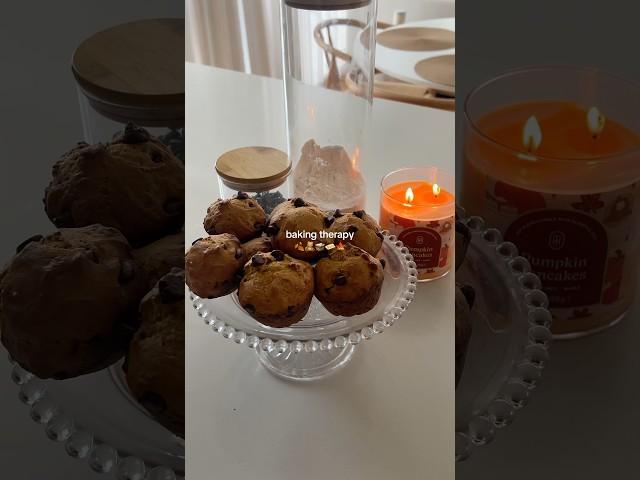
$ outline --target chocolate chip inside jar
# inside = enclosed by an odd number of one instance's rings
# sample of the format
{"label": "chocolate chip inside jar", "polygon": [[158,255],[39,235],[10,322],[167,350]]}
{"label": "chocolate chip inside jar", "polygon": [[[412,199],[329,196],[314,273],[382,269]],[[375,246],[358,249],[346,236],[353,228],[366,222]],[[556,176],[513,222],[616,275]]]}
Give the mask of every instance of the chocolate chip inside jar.
{"label": "chocolate chip inside jar", "polygon": [[121,143],[128,144],[137,144],[144,143],[149,141],[151,137],[147,130],[132,123],[128,123],[126,126],[119,139]]}
{"label": "chocolate chip inside jar", "polygon": [[264,210],[267,215],[271,214],[274,209],[280,204],[287,200],[285,198],[278,190],[273,192],[259,192],[252,197]]}

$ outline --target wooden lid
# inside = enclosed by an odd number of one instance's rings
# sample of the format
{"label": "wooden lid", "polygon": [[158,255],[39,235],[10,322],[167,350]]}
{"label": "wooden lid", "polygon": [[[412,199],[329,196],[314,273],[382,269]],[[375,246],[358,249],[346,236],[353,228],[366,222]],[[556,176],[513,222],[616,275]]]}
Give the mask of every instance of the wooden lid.
{"label": "wooden lid", "polygon": [[[177,117],[184,117],[184,19],[149,19],[123,24],[98,32],[81,43],[72,56],[72,71],[83,92],[90,99],[92,106],[108,117],[116,116],[125,121],[147,116],[160,121]],[[125,118],[129,113],[133,118]]]}
{"label": "wooden lid", "polygon": [[215,167],[218,174],[222,179],[224,183],[233,188],[243,185],[267,185],[272,188],[281,184],[285,181],[291,167],[287,154],[275,148],[253,146],[255,147],[243,147],[226,152],[217,159]]}
{"label": "wooden lid", "polygon": [[286,5],[299,9],[314,10],[345,10],[363,7],[370,4],[372,0],[285,0]]}

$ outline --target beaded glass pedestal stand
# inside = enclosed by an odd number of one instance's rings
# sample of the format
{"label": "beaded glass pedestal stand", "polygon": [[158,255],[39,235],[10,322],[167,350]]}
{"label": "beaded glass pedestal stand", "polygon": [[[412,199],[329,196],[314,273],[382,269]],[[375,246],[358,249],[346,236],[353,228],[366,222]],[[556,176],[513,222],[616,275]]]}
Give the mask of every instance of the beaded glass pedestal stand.
{"label": "beaded glass pedestal stand", "polygon": [[148,414],[130,395],[122,370],[122,362],[98,372],[67,380],[41,380],[10,360],[13,365],[12,380],[19,388],[19,398],[28,408],[31,419],[42,425],[48,438],[60,444],[69,456],[85,461],[90,469],[96,472],[110,474],[110,478],[122,480],[176,480],[184,478],[185,460],[185,441],[167,430]]}
{"label": "beaded glass pedestal stand", "polygon": [[376,306],[367,313],[351,317],[337,317],[331,314],[314,298],[308,313],[301,321],[288,328],[274,328],[259,324],[240,307],[236,293],[215,299],[203,299],[191,293],[190,297],[198,314],[214,331],[239,344],[245,344],[256,351],[260,363],[272,373],[288,380],[308,381],[323,378],[345,366],[351,358],[357,345],[362,341],[370,339],[394,324],[402,315],[414,298],[417,282],[416,266],[409,251],[396,237],[384,232],[385,236],[378,258],[386,259],[385,276],[380,298]]}
{"label": "beaded glass pedestal stand", "polygon": [[472,285],[475,291],[475,300],[472,310],[472,333],[466,354],[465,368],[456,389],[456,440],[455,453],[457,462],[470,457],[473,448],[490,443],[497,432],[510,424],[519,410],[526,405],[533,390],[538,384],[549,357],[548,351],[552,337],[550,329],[552,320],[546,295],[540,290],[540,280],[531,270],[529,263],[511,242],[504,242],[499,231],[485,226],[481,217],[463,217],[462,221],[472,230],[472,237],[464,262],[455,274],[457,283]]}

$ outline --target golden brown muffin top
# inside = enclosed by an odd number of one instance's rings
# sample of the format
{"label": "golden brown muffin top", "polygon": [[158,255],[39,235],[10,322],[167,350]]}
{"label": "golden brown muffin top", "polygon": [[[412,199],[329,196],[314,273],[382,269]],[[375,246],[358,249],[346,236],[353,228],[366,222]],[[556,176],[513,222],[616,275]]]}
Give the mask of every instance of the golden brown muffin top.
{"label": "golden brown muffin top", "polygon": [[331,224],[328,231],[333,232],[350,232],[354,233],[353,239],[349,242],[366,251],[371,255],[375,256],[381,248],[383,236],[380,232],[380,228],[375,219],[362,210],[351,213],[343,213],[336,211],[328,217]]}
{"label": "golden brown muffin top", "polygon": [[290,306],[298,306],[309,301],[314,289],[313,267],[306,262],[298,260],[278,250],[268,253],[256,253],[244,266],[245,275],[239,287],[244,309],[251,310],[250,304],[264,316],[284,314]]}
{"label": "golden brown muffin top", "polygon": [[316,264],[315,287],[316,294],[319,298],[328,300],[332,302],[343,302],[356,301],[368,295],[371,289],[375,288],[383,282],[384,276],[383,268],[381,262],[362,249],[347,243],[342,249],[337,249],[327,257],[322,259]]}
{"label": "golden brown muffin top", "polygon": [[256,200],[252,199],[245,193],[239,192],[237,196],[226,200],[218,199],[209,206],[203,223],[205,230],[210,234],[216,234],[227,233],[235,235],[241,241],[247,241],[260,235],[266,223],[266,215],[263,209]]}
{"label": "golden brown muffin top", "polygon": [[245,262],[249,260],[254,254],[261,252],[267,253],[273,250],[273,246],[271,237],[266,236],[263,236],[256,238],[242,244],[242,248],[245,254]]}
{"label": "golden brown muffin top", "polygon": [[134,247],[144,245],[180,229],[184,222],[184,166],[169,149],[143,129],[128,124],[124,132],[115,136],[110,143],[90,145],[82,142],[61,157],[53,166],[52,179],[45,191],[45,211],[56,227],[81,227],[97,223],[118,228]]}
{"label": "golden brown muffin top", "polygon": [[311,240],[308,238],[287,238],[287,232],[305,232],[310,235],[315,234],[317,239],[320,237],[319,232],[325,228],[325,214],[322,210],[315,206],[306,202],[299,198],[297,198],[280,205],[275,209],[270,219],[269,225],[266,230],[268,234],[273,235],[273,242],[275,247],[282,250],[287,254],[295,258],[306,260],[312,260],[318,257],[319,253],[315,250],[308,251],[298,247],[305,246]]}
{"label": "golden brown muffin top", "polygon": [[196,240],[186,254],[185,259],[186,282],[193,292],[202,297],[216,297],[230,293],[235,289],[236,282],[234,278],[241,267],[244,259],[244,253],[238,240],[233,234],[219,234]]}

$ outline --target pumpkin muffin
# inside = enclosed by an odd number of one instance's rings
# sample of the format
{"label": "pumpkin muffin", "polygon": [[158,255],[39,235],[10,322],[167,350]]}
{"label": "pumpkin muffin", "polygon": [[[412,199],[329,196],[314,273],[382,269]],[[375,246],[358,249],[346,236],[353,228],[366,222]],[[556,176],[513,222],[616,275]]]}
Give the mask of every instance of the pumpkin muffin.
{"label": "pumpkin muffin", "polygon": [[147,290],[143,273],[138,268],[131,254],[131,246],[118,230],[98,225],[72,229],[63,229],[50,235],[33,237],[19,246],[16,255],[7,266],[0,283],[0,316],[2,343],[11,355],[22,367],[41,378],[65,379],[101,370],[121,358],[137,324],[137,308],[140,300]]}
{"label": "pumpkin muffin", "polygon": [[53,177],[45,191],[44,203],[46,213],[55,225],[60,228],[82,227],[94,224],[100,224],[118,229],[134,247],[142,246],[180,230],[184,223],[184,166],[168,148],[142,128],[129,124],[121,134],[116,135],[110,143],[90,145],[83,142],[60,158],[53,167],[52,173]]}
{"label": "pumpkin muffin", "polygon": [[351,316],[362,314],[372,309],[377,303],[381,293],[382,284],[384,279],[383,267],[380,261],[365,251],[351,244],[347,244],[342,248],[337,248],[325,258],[318,261],[315,268],[315,295],[325,308],[334,315]]}
{"label": "pumpkin muffin", "polygon": [[132,252],[134,259],[146,276],[147,287],[150,291],[161,277],[168,273],[174,268],[184,269],[184,233],[179,233],[167,236],[148,245]]}
{"label": "pumpkin muffin", "polygon": [[233,292],[237,287],[244,258],[244,253],[237,238],[230,234],[220,234],[198,239],[192,244],[185,257],[185,263],[186,283],[195,294],[203,298],[216,298]]}
{"label": "pumpkin muffin", "polygon": [[256,200],[250,198],[246,193],[240,192],[233,198],[226,200],[219,199],[209,206],[203,224],[205,231],[211,235],[227,233],[236,236],[241,242],[245,242],[258,236],[262,233],[266,223],[266,215],[263,209]]}
{"label": "pumpkin muffin", "polygon": [[184,374],[185,359],[184,354],[184,270],[176,268],[161,278],[151,291],[145,296],[140,304],[140,326],[133,338],[128,351],[124,368],[128,385],[134,397],[147,411],[163,425],[177,435],[184,437],[185,407]]}
{"label": "pumpkin muffin", "polygon": [[244,275],[238,290],[238,295],[241,306],[254,318],[261,323],[276,328],[287,327],[300,321],[306,314],[313,296],[314,286],[314,279],[313,268],[306,262],[295,259],[279,250],[275,250],[269,253],[257,253],[247,262],[244,268]]}
{"label": "pumpkin muffin", "polygon": [[290,235],[300,232],[305,232],[309,235],[315,235],[318,240],[320,236],[320,232],[326,228],[324,212],[314,205],[310,204],[299,198],[295,198],[279,205],[275,208],[269,220],[269,224],[265,230],[267,234],[272,236],[274,248],[281,250],[292,257],[303,260],[311,261],[319,257],[319,252],[313,247],[314,243],[310,238],[287,238],[287,231]]}
{"label": "pumpkin muffin", "polygon": [[348,242],[364,250],[372,256],[376,256],[382,246],[383,236],[375,219],[367,214],[362,210],[351,213],[341,213],[338,209],[328,216],[326,222],[330,224],[328,232],[345,232],[354,233],[353,239]]}
{"label": "pumpkin muffin", "polygon": [[265,236],[260,237],[256,238],[242,244],[242,248],[244,252],[244,257],[246,261],[252,258],[255,254],[260,252],[267,253],[273,250],[273,246],[271,237]]}

